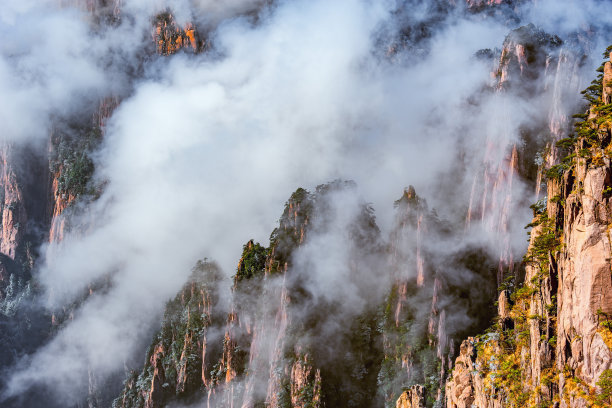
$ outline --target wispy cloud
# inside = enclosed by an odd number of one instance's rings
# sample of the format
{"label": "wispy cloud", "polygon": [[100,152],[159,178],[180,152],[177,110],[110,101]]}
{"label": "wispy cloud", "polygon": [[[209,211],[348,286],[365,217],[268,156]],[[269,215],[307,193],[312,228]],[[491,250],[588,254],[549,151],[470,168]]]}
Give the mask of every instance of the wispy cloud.
{"label": "wispy cloud", "polygon": [[[453,15],[433,30],[429,50],[406,63],[383,57],[376,38],[382,25],[393,24],[393,2],[296,0],[279,2],[263,10],[256,22],[243,16],[260,6],[258,2],[151,2],[125,0],[125,18],[120,25],[93,33],[82,11],[33,2],[10,5],[0,12],[0,31],[5,39],[0,47],[0,119],[5,125],[4,137],[12,141],[45,139],[52,115],[67,116],[110,91],[125,98],[110,120],[103,147],[96,157],[97,178],[108,181],[103,194],[80,220],[91,228],[66,236],[64,242],[48,247],[38,278],[56,306],[74,299],[91,281],[110,275],[111,288],[87,299],[61,331],[11,376],[9,393],[21,393],[33,384],[49,384],[65,401],[81,398],[86,390],[83,381],[89,368],[102,376],[118,371],[140,345],[167,300],[181,287],[196,259],[206,256],[217,260],[228,278],[233,273],[243,243],[252,238],[265,243],[288,196],[298,186],[311,187],[335,178],[355,179],[365,199],[372,200],[385,235],[392,222],[392,203],[409,183],[431,199],[430,205],[450,217],[466,212],[474,174],[482,163],[487,142],[504,145],[519,141],[519,127],[534,118],[546,117],[550,108],[544,97],[528,101],[513,96],[480,93],[490,81],[490,66],[471,57],[478,49],[500,47],[508,29],[492,21]],[[148,38],[151,14],[170,5],[180,22],[194,19],[211,25],[214,52],[195,56],[184,54],[153,61],[134,82],[132,76]],[[529,13],[536,23],[565,32],[581,27],[572,16],[540,1]],[[530,211],[517,207],[511,236],[517,251],[526,246],[523,227]],[[599,13],[590,1],[580,14],[586,20]],[[482,229],[469,240],[491,241]],[[481,99],[476,110],[465,101],[475,95]],[[323,273],[334,282],[344,276],[332,276],[337,267]],[[503,147],[493,161],[503,161],[507,152]],[[524,185],[516,182],[517,194],[524,194]]]}

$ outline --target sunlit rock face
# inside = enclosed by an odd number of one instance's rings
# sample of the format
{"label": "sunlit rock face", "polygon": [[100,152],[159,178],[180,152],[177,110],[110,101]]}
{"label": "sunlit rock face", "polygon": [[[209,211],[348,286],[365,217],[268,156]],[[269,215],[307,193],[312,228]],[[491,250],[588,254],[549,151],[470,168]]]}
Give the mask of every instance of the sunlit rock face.
{"label": "sunlit rock face", "polygon": [[417,408],[425,406],[424,390],[422,386],[412,386],[409,390],[403,392],[398,400],[397,399],[396,408]]}
{"label": "sunlit rock face", "polygon": [[159,55],[171,55],[182,49],[197,52],[202,50],[204,43],[199,37],[199,35],[193,24],[189,23],[182,28],[178,26],[172,14],[168,13],[162,13],[156,17],[155,23],[155,27],[153,35],[156,46],[156,50]]}
{"label": "sunlit rock face", "polygon": [[6,146],[3,150],[2,161],[2,178],[0,181],[4,188],[3,195],[4,201],[2,204],[2,230],[0,246],[0,251],[13,260],[15,260],[16,252],[24,233],[27,219],[24,203],[23,191],[12,163],[12,153],[10,147]]}
{"label": "sunlit rock face", "polygon": [[[604,65],[603,76],[603,85],[602,100],[604,104],[608,104],[612,103],[612,61],[606,61]],[[612,60],[612,53],[610,57]]]}
{"label": "sunlit rock face", "polygon": [[463,342],[452,379],[446,385],[448,408],[473,405],[495,407],[505,403],[553,404],[564,407],[609,406],[609,385],[607,381],[612,363],[612,346],[609,319],[612,308],[612,288],[609,226],[611,222],[610,215],[611,167],[609,154],[610,146],[610,116],[605,97],[606,68],[611,62],[604,62],[601,70],[602,74],[588,94],[592,96],[590,108],[575,125],[576,134],[557,143],[558,154],[567,154],[563,159],[547,169],[547,202],[535,205],[530,243],[525,259],[525,279],[521,287],[515,288],[508,303],[506,290],[501,292],[499,300],[499,322],[493,331],[477,339],[472,338]]}

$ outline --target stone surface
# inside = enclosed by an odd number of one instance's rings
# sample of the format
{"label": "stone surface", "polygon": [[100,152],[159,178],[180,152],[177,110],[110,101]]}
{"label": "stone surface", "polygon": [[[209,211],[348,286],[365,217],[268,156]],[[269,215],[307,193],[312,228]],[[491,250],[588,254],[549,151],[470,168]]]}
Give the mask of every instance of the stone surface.
{"label": "stone surface", "polygon": [[402,393],[396,404],[396,408],[425,408],[425,392],[424,387],[419,385],[415,385],[410,388]]}
{"label": "stone surface", "polygon": [[[596,111],[591,110],[591,118],[600,136],[599,145],[589,146],[581,139],[576,144],[576,154],[587,145],[589,154],[584,158],[577,154],[573,166],[559,179],[549,179],[546,186],[548,199],[544,220],[532,230],[528,254],[542,245],[540,237],[553,232],[560,242],[548,248],[547,255],[535,262],[530,258],[525,267],[525,291],[519,304],[511,305],[504,290],[500,293],[498,309],[500,321],[521,324],[525,320],[528,336],[522,333],[522,340],[517,336],[512,356],[520,356],[518,367],[520,379],[514,380],[531,405],[550,404],[562,407],[577,407],[598,406],[595,397],[598,392],[597,382],[603,371],[612,368],[612,333],[607,322],[612,318],[612,276],[610,226],[612,222],[612,206],[609,191],[612,186],[612,168],[606,152],[610,142],[607,125],[599,120]],[[499,346],[497,339],[469,339],[462,343],[460,353],[456,360],[453,375],[446,385],[447,408],[476,406],[482,408],[500,407],[499,392],[483,385],[488,373],[500,369],[496,360],[489,366],[487,356],[478,356],[478,350],[485,352],[488,346],[495,348]],[[611,68],[608,61],[605,76],[609,77]],[[603,103],[609,93],[604,88]],[[509,326],[502,325],[503,331]]]}

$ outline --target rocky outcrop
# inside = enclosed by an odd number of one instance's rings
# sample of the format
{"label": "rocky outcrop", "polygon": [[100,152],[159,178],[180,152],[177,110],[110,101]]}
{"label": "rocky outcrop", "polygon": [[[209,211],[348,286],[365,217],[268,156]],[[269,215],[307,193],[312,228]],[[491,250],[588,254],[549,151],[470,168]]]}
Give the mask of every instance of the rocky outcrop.
{"label": "rocky outcrop", "polygon": [[[307,354],[301,355],[298,353],[299,356],[293,364],[291,368],[290,387],[291,385],[291,406],[297,408],[317,408],[321,406],[321,374],[320,369],[314,369],[310,360]],[[280,406],[277,402],[274,406]]]}
{"label": "rocky outcrop", "polygon": [[[7,367],[23,354],[32,352],[47,339],[50,327],[50,316],[40,307],[31,301],[37,290],[36,285],[32,280],[32,272],[38,253],[38,248],[45,239],[45,232],[49,230],[49,219],[47,211],[49,174],[47,158],[31,146],[3,143],[0,149],[0,211],[1,215],[0,236],[0,326],[0,366]],[[40,397],[34,393],[19,401],[4,401],[3,406],[11,407],[28,405],[37,406]],[[4,379],[0,379],[0,388],[4,386]]]}
{"label": "rocky outcrop", "polygon": [[219,350],[209,346],[216,338],[216,332],[209,333],[209,328],[220,324],[222,317],[214,308],[218,301],[217,284],[220,278],[220,273],[215,265],[201,260],[194,269],[188,282],[177,296],[167,304],[162,326],[148,352],[145,367],[141,373],[133,372],[125,382],[123,393],[113,402],[113,407],[142,407],[151,408],[162,407],[178,395],[188,397],[198,391],[202,385],[210,383],[210,374],[213,369],[212,362],[219,357]]}
{"label": "rocky outcrop", "polygon": [[[434,211],[428,209],[425,200],[417,196],[413,188],[408,188],[396,203],[396,226],[391,236],[392,260],[395,276],[394,285],[386,303],[383,324],[383,344],[385,354],[379,378],[379,392],[383,394],[388,407],[400,403],[401,398],[412,401],[412,394],[405,394],[405,390],[419,384],[422,388],[423,407],[442,403],[444,399],[445,384],[455,353],[457,339],[487,326],[495,311],[489,307],[489,297],[495,295],[495,260],[478,247],[463,247],[445,251],[440,249],[446,241],[452,242],[454,233],[447,223],[439,219]],[[480,293],[476,294],[465,290],[465,286],[452,278],[458,269],[463,270],[467,276],[479,282]],[[460,328],[447,323],[458,318],[459,313],[463,316],[469,316],[470,323]],[[466,298],[471,306],[460,305]]]}
{"label": "rocky outcrop", "polygon": [[[549,194],[558,193],[552,197],[561,197],[558,203],[549,205],[549,211],[555,211],[558,218],[557,226],[563,230],[563,250],[556,260],[558,271],[557,353],[556,358],[557,368],[560,372],[559,386],[562,397],[561,406],[585,406],[592,403],[589,397],[597,386],[597,382],[604,371],[612,368],[611,333],[607,323],[612,313],[612,297],[610,225],[612,221],[612,206],[610,202],[610,192],[612,188],[612,169],[610,161],[610,139],[612,120],[606,103],[592,106],[586,124],[579,127],[578,132],[588,129],[595,139],[579,138],[574,151],[577,157],[572,167],[564,172],[558,184],[549,183]],[[611,78],[604,72],[604,83]]]}
{"label": "rocky outcrop", "polygon": [[56,242],[61,241],[70,228],[70,215],[65,211],[78,201],[85,201],[95,199],[101,192],[102,185],[95,186],[90,183],[94,170],[94,165],[90,156],[97,148],[101,142],[106,128],[106,122],[114,110],[119,104],[119,99],[115,97],[108,97],[101,100],[96,111],[92,113],[90,122],[80,124],[58,125],[51,134],[49,145],[49,161],[51,198],[48,202],[50,217],[49,242]]}
{"label": "rocky outcrop", "polygon": [[[392,255],[391,263],[393,267],[395,276],[394,283],[386,303],[383,324],[383,349],[385,353],[379,377],[379,391],[383,396],[388,405],[393,404],[412,404],[413,399],[422,399],[425,407],[424,393],[428,393],[435,400],[440,388],[440,380],[445,377],[447,346],[450,342],[444,323],[445,311],[439,307],[439,299],[442,294],[442,277],[428,260],[427,243],[431,234],[435,236],[441,232],[441,224],[430,212],[425,201],[415,193],[415,189],[411,186],[404,191],[401,198],[395,202],[396,214],[395,228],[391,235]],[[416,383],[423,384],[419,398],[402,390]]]}
{"label": "rocky outcrop", "polygon": [[13,156],[11,146],[5,145],[2,150],[1,161],[2,170],[0,183],[3,187],[2,217],[2,232],[0,238],[0,252],[15,261],[17,248],[21,242],[26,225],[27,219],[24,203],[24,197],[23,188],[17,177],[14,166],[17,164],[12,162]]}
{"label": "rocky outcrop", "polygon": [[5,142],[0,148],[0,313],[9,316],[15,312],[23,298],[29,296],[31,272],[42,237],[40,231],[48,227],[46,212],[48,170],[44,159],[32,146],[19,146]]}
{"label": "rocky outcrop", "polygon": [[535,215],[529,248],[525,260],[525,278],[521,284],[512,288],[511,302],[506,302],[504,291],[500,294],[499,309],[500,322],[487,335],[469,339],[462,344],[460,356],[456,359],[453,377],[447,384],[447,404],[449,408],[465,406],[471,402],[480,407],[495,407],[501,404],[573,407],[591,407],[608,406],[610,386],[607,380],[612,368],[611,334],[612,294],[610,226],[611,222],[612,170],[610,161],[611,111],[604,99],[605,68],[604,76],[585,92],[592,105],[581,121],[576,123],[574,136],[558,141],[557,146],[566,156],[546,171],[548,200],[533,206]]}
{"label": "rocky outcrop", "polygon": [[[502,355],[502,350],[497,333],[490,333],[480,338],[469,337],[460,344],[459,354],[455,360],[453,368],[445,387],[446,408],[466,408],[477,407],[500,408],[505,407],[508,396],[499,381],[504,379],[486,375],[489,371],[492,364],[498,364],[497,356]],[[498,323],[505,331],[511,324],[509,299],[506,290],[502,290],[499,296],[498,307]]]}
{"label": "rocky outcrop", "polygon": [[[293,255],[308,242],[311,235],[325,234],[337,215],[331,206],[330,197],[355,189],[353,183],[337,181],[318,187],[314,194],[300,188],[291,196],[279,221],[279,227],[271,233],[270,249],[250,240],[244,246],[234,279],[231,307],[224,326],[217,318],[210,321],[199,331],[181,329],[183,323],[171,325],[164,323],[141,373],[127,379],[122,395],[115,401],[115,407],[141,407],[154,402],[165,403],[173,399],[204,398],[213,406],[238,406],[249,407],[265,405],[270,407],[371,406],[377,398],[376,387],[378,369],[381,359],[376,316],[377,302],[363,312],[347,310],[339,311],[333,301],[313,300],[308,288],[309,270],[293,268]],[[353,251],[362,251],[366,247],[374,253],[383,249],[378,243],[379,232],[365,203],[362,208],[347,227]],[[168,306],[183,316],[207,312],[202,310],[194,311],[176,300]],[[347,265],[354,275],[371,273],[367,262]],[[153,394],[161,381],[159,373],[165,373],[166,394]],[[204,362],[183,373],[181,362],[194,360]],[[182,350],[171,359],[168,350]],[[180,385],[185,376],[191,388]],[[340,328],[334,319],[346,319]],[[224,334],[215,338],[211,333]]]}
{"label": "rocky outcrop", "polygon": [[404,391],[400,396],[396,403],[396,408],[421,408],[426,406],[425,403],[424,388],[419,385],[415,385],[408,390]]}
{"label": "rocky outcrop", "polygon": [[158,344],[155,348],[149,362],[153,368],[153,378],[152,376],[150,391],[147,393],[144,406],[146,408],[158,408],[164,406],[165,395],[166,393],[163,388],[166,383],[165,373],[162,360],[165,353],[164,348],[162,344]]}
{"label": "rocky outcrop", "polygon": [[[612,103],[612,61],[606,61],[603,66],[602,101],[604,104],[608,104]],[[612,53],[610,53],[610,59],[612,59]]]}
{"label": "rocky outcrop", "polygon": [[156,47],[157,54],[162,55],[170,55],[175,53],[182,49],[194,52],[198,52],[202,50],[205,44],[203,40],[201,40],[197,30],[193,24],[189,23],[183,27],[179,27],[171,12],[159,13],[156,18],[154,32],[153,36]]}
{"label": "rocky outcrop", "polygon": [[472,337],[462,342],[458,356],[455,361],[455,365],[451,376],[446,385],[446,404],[447,408],[465,408],[478,407],[501,408],[505,406],[504,401],[503,394],[496,395],[495,393],[490,391],[492,386],[489,379],[479,374],[482,372],[483,365],[489,364],[492,355],[499,350],[488,342],[486,347],[481,348],[477,348],[479,341]]}
{"label": "rocky outcrop", "polygon": [[549,64],[554,57],[552,52],[563,44],[561,39],[555,35],[551,35],[537,28],[532,23],[514,30],[506,37],[502,50],[500,65],[496,74],[499,80],[498,86],[507,89],[511,87],[525,95],[533,95],[539,90],[533,85],[537,85],[535,81],[545,72],[542,68]]}

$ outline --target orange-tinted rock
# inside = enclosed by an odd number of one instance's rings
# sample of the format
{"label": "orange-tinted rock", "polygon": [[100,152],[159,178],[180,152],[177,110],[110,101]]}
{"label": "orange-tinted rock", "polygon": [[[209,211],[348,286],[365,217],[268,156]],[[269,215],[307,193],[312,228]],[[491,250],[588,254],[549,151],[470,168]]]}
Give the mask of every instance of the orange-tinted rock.
{"label": "orange-tinted rock", "polygon": [[[586,158],[577,154],[572,166],[559,177],[548,179],[547,187],[548,200],[545,213],[535,218],[539,224],[532,229],[525,270],[524,287],[520,298],[515,305],[510,305],[504,290],[499,297],[499,319],[505,323],[508,319],[522,325],[520,331],[513,334],[516,344],[505,354],[514,358],[513,367],[520,379],[513,380],[530,404],[538,406],[557,403],[561,408],[596,406],[595,397],[598,392],[597,382],[604,371],[612,367],[612,333],[609,326],[612,316],[612,249],[610,235],[612,220],[612,203],[608,192],[612,186],[612,165],[604,150],[609,148],[610,140],[600,136],[599,145],[587,145],[581,137],[576,143],[574,154],[585,148],[589,153]],[[447,384],[447,407],[452,408],[473,405],[484,408],[499,406],[499,400],[491,388],[482,387],[483,379],[488,371],[498,369],[500,362],[495,359],[488,367],[468,338],[462,345],[452,378]],[[598,129],[597,110],[591,110],[590,125],[600,134],[608,129]],[[495,340],[488,343],[498,346]],[[483,350],[482,342],[477,350]]]}
{"label": "orange-tinted rock", "polygon": [[415,385],[408,390],[404,391],[399,398],[396,403],[396,408],[425,408],[425,392],[424,387],[419,385]]}
{"label": "orange-tinted rock", "polygon": [[182,28],[178,26],[173,16],[169,13],[162,13],[157,18],[154,33],[154,40],[156,44],[157,53],[161,55],[170,55],[175,53],[181,49],[189,49],[194,52],[199,51],[199,42],[197,30],[190,22]]}
{"label": "orange-tinted rock", "polygon": [[165,393],[164,389],[165,379],[165,374],[162,361],[165,351],[162,345],[158,345],[155,349],[151,357],[149,362],[153,369],[153,377],[151,381],[151,386],[145,402],[144,408],[159,408],[164,406]]}
{"label": "orange-tinted rock", "polygon": [[505,290],[504,290],[500,292],[498,299],[498,314],[500,319],[506,319],[510,317],[510,311],[509,296],[507,291]]}
{"label": "orange-tinted rock", "polygon": [[605,339],[605,329],[601,329],[600,323],[607,315],[612,314],[612,302],[611,247],[609,225],[612,221],[609,214],[612,208],[608,200],[602,197],[602,190],[610,185],[610,167],[585,168],[579,163],[576,173],[583,176],[582,180],[578,179],[585,191],[572,193],[567,197],[563,221],[565,249],[559,260],[558,327],[557,364],[560,370],[569,365],[572,373],[591,387],[595,387],[597,380],[604,370],[612,367],[612,353]]}
{"label": "orange-tinted rock", "polygon": [[[304,408],[308,407],[316,408],[320,406],[321,394],[321,379],[320,370],[314,368],[309,360],[308,355],[307,354],[298,357],[291,367],[291,374],[290,378],[291,394],[290,393],[292,407],[297,408]],[[310,389],[312,393],[304,392]],[[306,399],[304,395],[312,396]]]}
{"label": "orange-tinted rock", "polygon": [[[606,104],[612,103],[612,61],[607,61],[604,65],[603,80],[602,101]],[[612,60],[612,52],[610,57]]]}
{"label": "orange-tinted rock", "polygon": [[24,203],[24,197],[21,184],[17,177],[14,166],[12,154],[12,147],[5,144],[0,153],[0,164],[2,168],[0,176],[0,184],[3,191],[3,196],[0,202],[2,209],[2,232],[0,238],[0,252],[14,260],[15,256],[26,226],[27,218]]}

